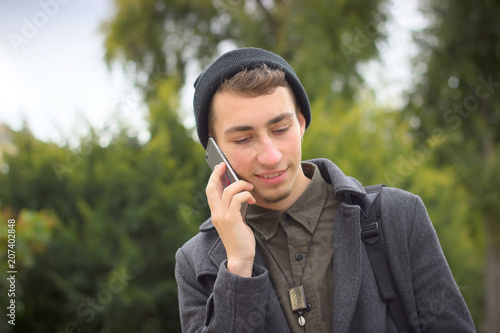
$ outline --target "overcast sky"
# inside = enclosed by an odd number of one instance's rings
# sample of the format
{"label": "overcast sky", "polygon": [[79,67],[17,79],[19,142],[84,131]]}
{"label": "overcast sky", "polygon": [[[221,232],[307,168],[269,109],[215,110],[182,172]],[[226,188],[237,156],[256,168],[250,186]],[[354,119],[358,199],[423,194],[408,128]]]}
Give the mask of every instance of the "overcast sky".
{"label": "overcast sky", "polygon": [[[103,35],[99,30],[100,22],[112,15],[111,0],[0,0],[0,121],[19,131],[23,120],[27,120],[29,127],[37,138],[48,141],[62,142],[62,138],[67,138],[74,134],[82,133],[88,128],[86,121],[97,128],[112,123],[117,114],[132,124],[143,139],[147,139],[146,123],[144,117],[146,111],[133,87],[131,79],[126,77],[119,65],[109,70],[103,60]],[[395,20],[388,25],[390,36],[389,43],[382,46],[383,58],[382,63],[374,63],[364,67],[367,80],[377,93],[378,100],[391,104],[398,104],[401,90],[408,87],[410,70],[409,59],[412,49],[409,30],[420,28],[425,24],[416,11],[414,1],[397,0],[392,8]],[[190,108],[189,101],[185,101],[185,108]],[[188,118],[187,124],[192,123]]]}

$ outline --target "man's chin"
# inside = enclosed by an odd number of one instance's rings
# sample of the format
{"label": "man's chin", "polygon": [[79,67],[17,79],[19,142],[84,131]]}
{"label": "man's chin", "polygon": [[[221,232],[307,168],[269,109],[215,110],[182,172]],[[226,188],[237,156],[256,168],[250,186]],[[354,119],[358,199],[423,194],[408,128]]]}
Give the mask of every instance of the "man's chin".
{"label": "man's chin", "polygon": [[270,195],[262,196],[263,201],[267,204],[275,204],[280,202],[286,199],[290,196],[291,192],[292,191],[287,191],[285,192],[279,193],[275,193]]}

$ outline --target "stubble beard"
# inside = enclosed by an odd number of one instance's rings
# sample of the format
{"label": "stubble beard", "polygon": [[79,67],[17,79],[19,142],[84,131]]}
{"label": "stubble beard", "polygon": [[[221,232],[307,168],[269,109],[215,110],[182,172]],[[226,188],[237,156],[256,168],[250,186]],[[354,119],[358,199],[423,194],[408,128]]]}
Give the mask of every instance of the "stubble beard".
{"label": "stubble beard", "polygon": [[287,198],[289,197],[291,193],[291,189],[288,190],[282,193],[273,193],[276,195],[272,196],[268,196],[262,197],[265,203],[270,204],[274,204],[286,199]]}

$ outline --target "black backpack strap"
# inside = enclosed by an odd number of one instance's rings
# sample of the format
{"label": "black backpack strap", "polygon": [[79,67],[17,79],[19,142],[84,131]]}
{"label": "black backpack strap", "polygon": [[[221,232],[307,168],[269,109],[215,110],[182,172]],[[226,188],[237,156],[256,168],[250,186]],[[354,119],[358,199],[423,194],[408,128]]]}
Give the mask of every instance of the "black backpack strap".
{"label": "black backpack strap", "polygon": [[409,323],[399,296],[396,290],[389,263],[384,243],[381,226],[382,221],[381,216],[381,197],[380,192],[385,185],[381,184],[372,186],[364,187],[368,195],[364,198],[360,198],[356,197],[356,203],[358,203],[361,209],[360,217],[361,229],[361,239],[363,240],[374,274],[376,278],[380,293],[382,299],[387,302],[390,312],[397,328],[399,333],[410,332]]}

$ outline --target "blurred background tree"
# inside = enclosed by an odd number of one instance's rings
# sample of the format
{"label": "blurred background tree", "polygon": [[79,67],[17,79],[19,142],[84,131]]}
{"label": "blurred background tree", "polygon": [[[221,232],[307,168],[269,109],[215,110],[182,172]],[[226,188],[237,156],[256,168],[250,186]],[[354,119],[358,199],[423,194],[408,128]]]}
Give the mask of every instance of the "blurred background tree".
{"label": "blurred background tree", "polygon": [[[241,46],[262,47],[282,55],[296,71],[309,95],[314,119],[305,136],[304,158],[327,157],[365,184],[384,183],[411,191],[421,196],[426,204],[453,272],[479,329],[484,320],[484,295],[498,293],[487,302],[490,315],[500,295],[490,279],[484,289],[484,267],[498,267],[489,263],[498,260],[498,210],[494,206],[499,191],[493,171],[498,170],[498,150],[495,122],[498,117],[498,102],[493,91],[481,90],[490,94],[469,117],[444,112],[456,100],[460,103],[472,103],[466,97],[475,93],[479,75],[487,81],[492,78],[491,89],[497,89],[498,71],[498,5],[476,3],[474,8],[447,2],[423,3],[422,7],[433,24],[421,33],[422,57],[417,60],[427,68],[423,77],[417,78],[404,111],[376,105],[375,99],[364,83],[358,66],[378,57],[377,46],[386,38],[385,23],[388,18],[387,1],[305,1],[218,0],[212,1],[114,0],[114,14],[101,27],[105,35],[106,63],[119,63],[130,70],[148,108],[150,139],[142,144],[120,119],[116,119],[119,129],[110,137],[101,130],[91,128],[76,146],[69,143],[62,147],[36,140],[27,129],[8,133],[16,149],[4,157],[9,171],[0,175],[0,203],[4,219],[16,217],[19,235],[20,289],[17,330],[31,332],[159,332],[180,332],[177,301],[177,288],[173,274],[175,250],[197,232],[197,228],[209,215],[204,191],[209,171],[203,160],[203,150],[193,137],[193,129],[183,126],[180,111],[181,93],[188,81],[225,50]],[[484,226],[488,232],[489,265],[484,262]],[[483,332],[496,332],[493,319],[489,315]],[[4,244],[0,243],[0,265],[6,265]],[[1,322],[0,329],[6,332],[12,328]],[[122,288],[110,288],[119,280]],[[6,282],[0,280],[2,291]]]}
{"label": "blurred background tree", "polygon": [[[16,219],[18,283],[17,287],[18,314],[15,328],[17,332],[154,332],[179,330],[176,295],[178,289],[174,280],[174,255],[177,248],[197,230],[198,222],[208,215],[204,206],[189,210],[189,216],[179,208],[188,205],[193,208],[197,180],[201,185],[207,174],[200,166],[201,161],[187,157],[202,154],[202,150],[192,141],[174,117],[165,122],[166,131],[142,145],[123,128],[111,138],[109,143],[103,144],[101,133],[93,132],[87,137],[82,138],[78,148],[60,147],[38,141],[27,130],[12,134],[12,141],[19,150],[17,154],[8,155],[5,161],[9,166],[9,172],[1,178],[0,188],[4,215]],[[182,151],[174,144],[175,140],[184,140]],[[170,112],[168,106],[162,105],[164,113]],[[5,332],[12,327],[5,324]],[[3,244],[2,255],[7,252]]]}
{"label": "blurred background tree", "polygon": [[416,126],[413,135],[416,142],[423,143],[433,136],[435,131],[444,132],[443,141],[436,150],[435,167],[440,168],[452,167],[457,181],[467,192],[470,209],[464,212],[469,220],[469,228],[475,232],[479,229],[483,229],[486,236],[486,256],[485,277],[486,319],[484,328],[486,332],[500,332],[500,245],[500,212],[498,204],[500,197],[500,178],[497,174],[500,169],[500,83],[500,23],[498,19],[500,4],[494,1],[459,2],[441,1],[422,1],[420,6],[431,22],[428,28],[415,34],[421,51],[415,62],[423,64],[427,69],[421,77],[416,77],[414,89],[409,95],[409,102],[404,112],[407,118],[416,117],[421,126]]}

